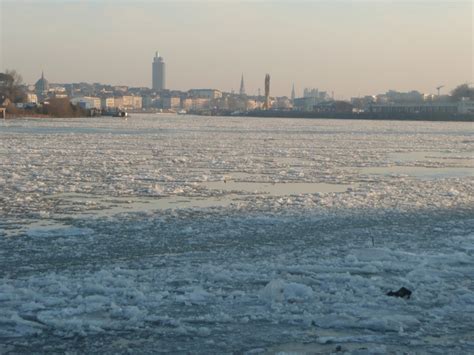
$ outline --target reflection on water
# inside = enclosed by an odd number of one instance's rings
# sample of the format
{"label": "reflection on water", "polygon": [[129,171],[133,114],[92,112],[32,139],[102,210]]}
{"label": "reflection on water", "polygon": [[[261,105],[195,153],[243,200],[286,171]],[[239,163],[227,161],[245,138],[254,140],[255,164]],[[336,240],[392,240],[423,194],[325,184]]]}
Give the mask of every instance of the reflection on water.
{"label": "reflection on water", "polygon": [[341,184],[315,183],[270,183],[248,182],[224,181],[216,181],[212,182],[205,182],[201,184],[207,188],[212,190],[231,191],[247,193],[257,193],[268,194],[272,196],[280,196],[306,194],[323,193],[345,192],[351,187],[355,187],[355,185]]}

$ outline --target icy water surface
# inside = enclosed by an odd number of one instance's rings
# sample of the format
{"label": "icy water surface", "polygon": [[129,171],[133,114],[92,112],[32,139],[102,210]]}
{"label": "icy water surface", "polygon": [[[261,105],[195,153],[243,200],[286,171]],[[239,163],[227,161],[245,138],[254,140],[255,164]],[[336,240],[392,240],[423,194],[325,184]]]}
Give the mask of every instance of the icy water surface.
{"label": "icy water surface", "polygon": [[[473,128],[471,123],[304,120],[135,115],[127,120],[102,118],[0,121],[0,353],[157,353],[329,353],[339,351],[358,354],[391,352],[459,354],[474,353],[474,293]],[[413,291],[410,299],[389,298],[386,293],[404,286]]]}

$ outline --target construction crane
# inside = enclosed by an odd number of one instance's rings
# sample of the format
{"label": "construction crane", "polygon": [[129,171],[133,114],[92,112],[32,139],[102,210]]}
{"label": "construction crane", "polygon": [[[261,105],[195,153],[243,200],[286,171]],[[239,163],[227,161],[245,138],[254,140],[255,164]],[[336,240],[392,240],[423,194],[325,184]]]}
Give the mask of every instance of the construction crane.
{"label": "construction crane", "polygon": [[437,87],[436,87],[438,94],[438,98],[440,95],[440,89],[444,87],[446,85],[441,85]]}

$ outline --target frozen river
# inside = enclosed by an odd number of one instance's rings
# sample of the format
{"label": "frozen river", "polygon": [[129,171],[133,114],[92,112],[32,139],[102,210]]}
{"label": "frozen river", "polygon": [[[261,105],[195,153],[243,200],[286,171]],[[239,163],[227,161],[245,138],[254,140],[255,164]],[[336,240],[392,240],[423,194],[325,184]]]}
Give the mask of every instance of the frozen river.
{"label": "frozen river", "polygon": [[[338,350],[357,354],[395,352],[455,354],[474,353],[474,131],[472,123],[267,119],[148,115],[135,115],[127,120],[105,118],[0,121],[0,353],[51,352],[122,353],[190,352],[195,353],[329,353]],[[410,299],[388,297],[385,293],[403,286],[413,291]]]}

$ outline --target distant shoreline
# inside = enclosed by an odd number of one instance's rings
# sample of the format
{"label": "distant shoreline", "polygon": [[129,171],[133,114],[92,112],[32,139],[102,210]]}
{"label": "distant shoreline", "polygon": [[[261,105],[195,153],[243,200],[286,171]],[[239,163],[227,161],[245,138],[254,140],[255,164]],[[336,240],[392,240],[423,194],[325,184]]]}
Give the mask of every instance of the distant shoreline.
{"label": "distant shoreline", "polygon": [[[265,111],[260,111],[244,112],[237,114],[227,111],[202,112],[196,111],[189,112],[189,115],[206,116],[239,117],[272,118],[316,119],[363,120],[386,121],[418,121],[441,122],[474,122],[474,114],[392,114],[370,113],[322,113],[294,111],[281,111],[273,110]],[[7,114],[5,120],[26,118],[31,119],[56,118],[78,118],[83,117],[94,118],[109,117],[105,115],[92,117],[85,115],[70,117],[57,117],[52,115],[23,113]],[[135,111],[131,111],[132,116],[135,114],[176,114],[171,112],[167,113]]]}
{"label": "distant shoreline", "polygon": [[[263,111],[242,112],[241,116],[251,117],[274,118],[293,118],[316,119],[334,119],[357,120],[385,120],[408,121],[435,121],[458,122],[474,122],[474,114],[459,114],[437,113],[415,113],[411,114],[395,113],[371,113],[367,112],[361,113],[326,113],[312,112],[290,111],[279,111],[275,110]],[[232,114],[227,112],[220,114],[224,116],[232,116]]]}

